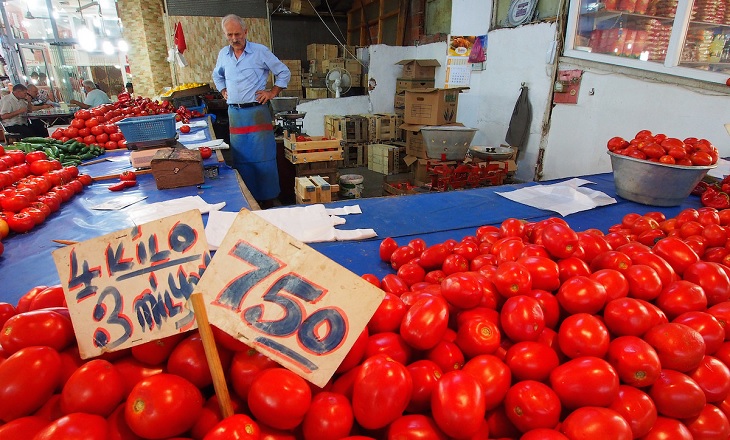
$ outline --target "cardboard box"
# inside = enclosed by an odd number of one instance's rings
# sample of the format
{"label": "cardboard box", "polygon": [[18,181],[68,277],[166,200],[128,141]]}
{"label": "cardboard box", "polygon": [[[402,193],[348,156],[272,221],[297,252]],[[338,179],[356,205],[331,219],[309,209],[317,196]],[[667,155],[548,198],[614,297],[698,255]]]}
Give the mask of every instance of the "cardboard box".
{"label": "cardboard box", "polygon": [[151,170],[155,180],[158,189],[168,189],[196,185],[204,183],[204,171],[200,151],[196,149],[178,148],[171,149],[159,149],[151,160]]}
{"label": "cardboard box", "polygon": [[302,83],[303,87],[326,88],[326,80],[325,82],[326,74],[324,73],[310,73],[302,75]]}
{"label": "cardboard box", "polygon": [[343,69],[345,69],[345,60],[342,58],[335,58],[331,59],[323,60],[322,63],[323,71],[327,72],[327,71],[338,68]]}
{"label": "cardboard box", "polygon": [[344,58],[353,59],[357,57],[357,46],[344,45],[340,45],[339,48],[339,52],[338,56],[342,58]]}
{"label": "cardboard box", "polygon": [[424,89],[410,90],[406,91],[404,122],[408,124],[431,125],[444,125],[456,121],[459,94],[463,88],[450,88],[448,89]]}
{"label": "cardboard box", "polygon": [[403,66],[403,72],[401,76],[402,78],[413,79],[433,79],[435,76],[435,69],[441,65],[436,59],[407,59],[399,61],[397,64]]}
{"label": "cardboard box", "polygon": [[318,74],[316,73],[324,74],[325,70],[323,66],[324,60],[309,60],[309,65],[308,72],[311,74]]}
{"label": "cardboard box", "polygon": [[293,75],[296,71],[297,72],[301,75],[302,65],[301,60],[281,60],[283,64],[284,64],[289,68]]}
{"label": "cardboard box", "polygon": [[401,93],[403,94],[396,94],[394,98],[394,108],[399,109],[405,109],[405,93]]}
{"label": "cardboard box", "polygon": [[404,92],[409,90],[424,89],[430,89],[434,88],[435,84],[435,80],[415,79],[410,79],[398,78],[396,84],[396,94],[404,93]]}
{"label": "cardboard box", "polygon": [[345,59],[345,68],[350,74],[355,75],[360,75],[362,72],[362,66],[360,62],[356,59]]}
{"label": "cardboard box", "polygon": [[307,60],[325,60],[335,58],[337,58],[338,54],[338,46],[330,44],[308,44],[307,47]]}
{"label": "cardboard box", "polygon": [[290,5],[290,11],[296,14],[314,15],[315,11],[311,4],[308,0],[291,0]]}
{"label": "cardboard box", "polygon": [[367,146],[368,158],[368,169],[383,174],[387,175],[400,173],[405,167],[404,162],[405,154],[401,147],[387,144],[370,144]]}

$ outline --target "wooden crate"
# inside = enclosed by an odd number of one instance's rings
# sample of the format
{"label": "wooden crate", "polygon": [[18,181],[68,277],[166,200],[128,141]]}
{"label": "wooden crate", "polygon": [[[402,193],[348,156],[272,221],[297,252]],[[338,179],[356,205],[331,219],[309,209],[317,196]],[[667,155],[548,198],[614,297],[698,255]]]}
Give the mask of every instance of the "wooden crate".
{"label": "wooden crate", "polygon": [[306,99],[324,99],[329,97],[328,94],[329,90],[326,88],[321,88],[305,87],[304,90]]}
{"label": "wooden crate", "polygon": [[326,139],[326,137],[316,136],[307,137],[310,141],[297,141],[296,135],[285,132],[284,141],[284,149],[285,157],[291,162],[295,164],[299,163],[331,161],[339,161],[343,159],[343,147],[340,139]]}
{"label": "wooden crate", "polygon": [[427,192],[421,188],[413,184],[413,183],[410,179],[402,177],[402,175],[385,175],[383,183],[383,195],[406,195]]}
{"label": "wooden crate", "polygon": [[329,176],[313,175],[314,176],[295,177],[295,188],[296,200],[298,204],[325,203],[337,200],[337,196],[339,191],[339,184],[330,184],[326,178]]}
{"label": "wooden crate", "polygon": [[325,136],[337,138],[349,143],[359,143],[368,142],[368,120],[366,117],[357,115],[348,115],[344,116],[336,115],[325,115]]}
{"label": "wooden crate", "polygon": [[368,169],[386,175],[401,173],[403,159],[405,155],[405,151],[401,147],[393,145],[375,143],[377,144],[368,144]]}
{"label": "wooden crate", "polygon": [[367,144],[363,143],[353,144],[347,143],[343,148],[343,162],[342,167],[347,168],[367,166],[368,155],[367,150]]}
{"label": "wooden crate", "polygon": [[402,139],[402,131],[399,127],[403,124],[402,116],[392,113],[387,114],[372,114],[364,115],[368,120],[368,142],[373,143],[383,143],[389,141]]}

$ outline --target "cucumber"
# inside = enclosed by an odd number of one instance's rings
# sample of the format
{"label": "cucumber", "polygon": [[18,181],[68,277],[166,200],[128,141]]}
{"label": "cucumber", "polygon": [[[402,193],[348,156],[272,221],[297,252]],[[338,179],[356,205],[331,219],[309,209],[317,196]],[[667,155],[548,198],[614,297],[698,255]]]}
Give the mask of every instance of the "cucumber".
{"label": "cucumber", "polygon": [[48,144],[52,138],[38,137],[27,137],[23,139],[26,142],[36,144]]}

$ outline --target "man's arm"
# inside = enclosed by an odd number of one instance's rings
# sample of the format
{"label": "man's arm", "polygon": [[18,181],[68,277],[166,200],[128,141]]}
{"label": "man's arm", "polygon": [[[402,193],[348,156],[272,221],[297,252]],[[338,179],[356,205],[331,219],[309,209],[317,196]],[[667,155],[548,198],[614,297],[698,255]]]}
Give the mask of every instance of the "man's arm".
{"label": "man's arm", "polygon": [[83,109],[88,109],[92,106],[89,105],[74,99],[72,99],[71,101],[70,99],[70,104],[77,106]]}
{"label": "man's arm", "polygon": [[28,108],[23,109],[23,108],[19,109],[15,111],[7,111],[9,110],[6,105],[2,105],[1,107],[0,105],[0,119],[10,119],[28,112]]}
{"label": "man's arm", "polygon": [[212,74],[212,78],[217,90],[221,93],[223,97],[227,100],[227,91],[225,73],[225,69],[223,66],[223,55],[221,50],[217,58],[216,64],[213,70]]}

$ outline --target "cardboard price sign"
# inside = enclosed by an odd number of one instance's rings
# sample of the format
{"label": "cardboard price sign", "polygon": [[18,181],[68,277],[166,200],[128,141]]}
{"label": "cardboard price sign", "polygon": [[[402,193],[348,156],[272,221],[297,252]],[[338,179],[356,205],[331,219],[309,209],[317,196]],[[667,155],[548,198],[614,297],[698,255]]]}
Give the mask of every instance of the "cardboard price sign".
{"label": "cardboard price sign", "polygon": [[249,211],[241,210],[197,286],[203,294],[210,323],[259,351],[318,386],[323,387],[334,373],[382,301],[384,292]]}
{"label": "cardboard price sign", "polygon": [[53,254],[75,331],[81,357],[85,359],[109,351],[118,350],[186,331],[195,327],[194,312],[185,306],[210,261],[200,210],[192,210],[55,250]]}

